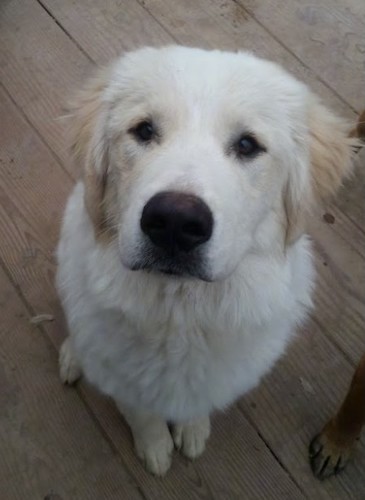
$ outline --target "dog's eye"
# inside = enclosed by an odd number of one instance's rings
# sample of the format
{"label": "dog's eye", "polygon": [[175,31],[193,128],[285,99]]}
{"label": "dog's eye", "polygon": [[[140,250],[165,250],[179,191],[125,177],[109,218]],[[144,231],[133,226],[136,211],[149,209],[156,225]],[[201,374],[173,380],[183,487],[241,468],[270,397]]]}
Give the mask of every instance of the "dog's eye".
{"label": "dog's eye", "polygon": [[152,123],[151,122],[146,120],[141,122],[135,127],[131,130],[131,131],[138,141],[143,142],[150,142],[156,134]]}
{"label": "dog's eye", "polygon": [[259,143],[256,138],[252,135],[248,134],[245,134],[240,137],[235,146],[236,151],[238,156],[241,157],[251,158],[266,150]]}

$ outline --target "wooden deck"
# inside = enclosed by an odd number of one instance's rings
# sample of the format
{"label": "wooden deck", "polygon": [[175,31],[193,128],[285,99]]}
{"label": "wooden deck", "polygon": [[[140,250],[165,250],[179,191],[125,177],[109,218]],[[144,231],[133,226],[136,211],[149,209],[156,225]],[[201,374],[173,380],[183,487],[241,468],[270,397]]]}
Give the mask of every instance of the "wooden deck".
{"label": "wooden deck", "polygon": [[[133,453],[130,432],[112,403],[82,382],[74,389],[63,388],[58,379],[57,352],[66,330],[54,288],[54,253],[63,206],[76,176],[67,160],[63,137],[62,106],[70,92],[79,86],[94,64],[104,63],[123,51],[147,44],[159,45],[173,42],[208,47],[236,49],[245,48],[280,63],[311,86],[333,108],[353,121],[364,106],[365,3],[361,0],[2,0],[0,6],[0,260],[0,500],[157,500],[352,499],[365,500],[365,453],[364,438],[359,444],[355,460],[341,476],[322,483],[312,477],[308,463],[308,442],[343,398],[357,360],[365,350],[365,184],[364,155],[359,158],[357,175],[344,187],[337,200],[310,221],[309,228],[317,250],[318,278],[315,313],[285,356],[259,388],[213,419],[213,433],[204,456],[193,464],[175,455],[172,468],[165,479],[156,479],[146,474]],[[54,321],[32,325],[29,319],[43,312],[54,316]],[[334,216],[322,218],[325,212]]]}

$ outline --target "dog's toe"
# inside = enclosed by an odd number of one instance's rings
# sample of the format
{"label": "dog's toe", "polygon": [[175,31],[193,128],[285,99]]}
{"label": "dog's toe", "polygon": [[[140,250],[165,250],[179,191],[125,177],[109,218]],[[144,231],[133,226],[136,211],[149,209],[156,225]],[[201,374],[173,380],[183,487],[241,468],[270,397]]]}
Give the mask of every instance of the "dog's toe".
{"label": "dog's toe", "polygon": [[69,337],[63,343],[60,350],[59,357],[59,370],[61,381],[65,384],[71,385],[79,379],[81,375],[81,369],[79,364],[73,352]]}
{"label": "dog's toe", "polygon": [[188,458],[192,460],[196,458],[202,454],[205,448],[206,441],[210,434],[210,426],[209,417],[189,424],[178,424],[174,425],[172,434],[176,448],[180,450]]}
{"label": "dog's toe", "polygon": [[339,473],[344,469],[348,462],[351,455],[352,446],[340,446],[328,438],[324,431],[313,439],[309,447],[309,456],[311,468],[316,477],[322,480]]}

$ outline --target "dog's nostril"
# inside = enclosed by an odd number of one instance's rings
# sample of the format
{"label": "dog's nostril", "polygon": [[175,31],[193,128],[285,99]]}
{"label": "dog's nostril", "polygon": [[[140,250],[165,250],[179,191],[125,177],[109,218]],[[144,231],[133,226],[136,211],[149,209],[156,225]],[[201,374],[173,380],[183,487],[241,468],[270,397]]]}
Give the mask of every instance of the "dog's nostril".
{"label": "dog's nostril", "polygon": [[174,254],[178,251],[183,251],[187,252],[209,240],[212,234],[213,226],[213,217],[211,211],[204,201],[195,196],[183,193],[175,192],[163,192],[154,196],[148,201],[143,210],[140,223],[142,231],[149,237],[153,244],[163,249],[169,253]]}
{"label": "dog's nostril", "polygon": [[202,224],[198,222],[186,222],[182,227],[182,231],[187,234],[193,236],[197,237],[201,237],[204,233],[204,228]]}

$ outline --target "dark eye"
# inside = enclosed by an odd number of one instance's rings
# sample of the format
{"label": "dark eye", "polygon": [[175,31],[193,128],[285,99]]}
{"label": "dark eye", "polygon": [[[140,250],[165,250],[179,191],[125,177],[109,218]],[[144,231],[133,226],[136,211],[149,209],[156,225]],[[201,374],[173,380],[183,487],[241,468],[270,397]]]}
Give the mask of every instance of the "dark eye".
{"label": "dark eye", "polygon": [[134,127],[131,131],[138,141],[143,142],[149,142],[153,139],[156,134],[155,130],[152,123],[151,122],[146,120],[141,122],[135,127]]}
{"label": "dark eye", "polygon": [[258,142],[254,136],[246,134],[240,137],[235,146],[236,152],[239,157],[246,157],[251,158],[266,150]]}

